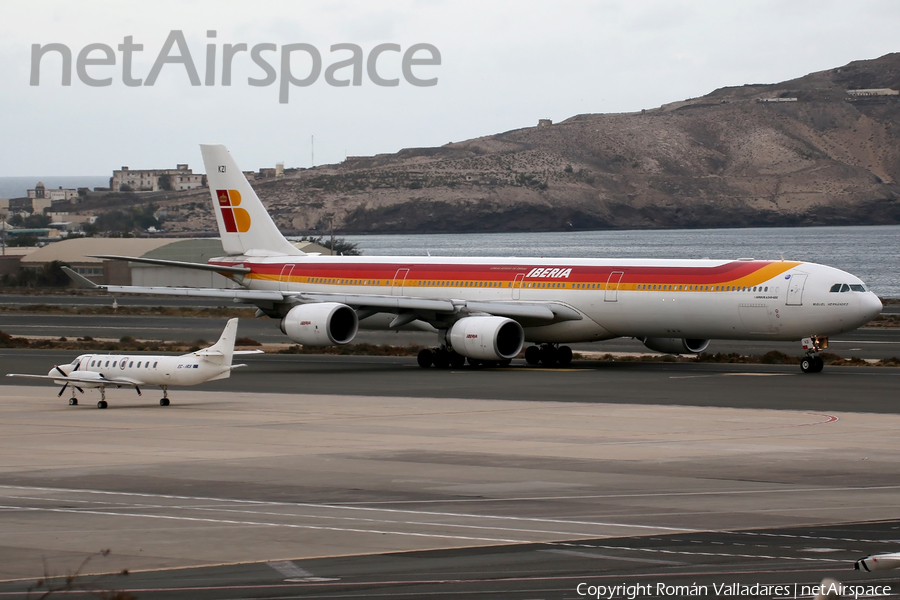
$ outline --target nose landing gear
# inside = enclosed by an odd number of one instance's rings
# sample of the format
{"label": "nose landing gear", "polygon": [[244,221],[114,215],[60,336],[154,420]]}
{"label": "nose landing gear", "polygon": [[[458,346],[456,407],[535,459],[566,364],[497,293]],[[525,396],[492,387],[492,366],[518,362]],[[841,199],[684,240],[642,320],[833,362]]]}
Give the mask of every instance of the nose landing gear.
{"label": "nose landing gear", "polygon": [[818,373],[822,371],[824,367],[824,362],[822,358],[817,355],[819,351],[828,348],[828,337],[822,337],[814,336],[809,338],[805,338],[801,341],[803,348],[807,351],[807,355],[801,359],[800,365],[802,373]]}

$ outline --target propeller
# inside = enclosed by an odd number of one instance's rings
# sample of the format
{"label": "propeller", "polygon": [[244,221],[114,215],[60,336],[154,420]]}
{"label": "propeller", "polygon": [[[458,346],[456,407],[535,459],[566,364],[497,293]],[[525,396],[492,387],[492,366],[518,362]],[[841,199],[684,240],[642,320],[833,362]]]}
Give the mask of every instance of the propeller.
{"label": "propeller", "polygon": [[135,389],[138,395],[138,396],[142,396],[142,393],[139,387],[137,386],[135,386]]}
{"label": "propeller", "polygon": [[69,384],[67,381],[62,387],[59,392],[58,395],[60,398],[67,388]]}
{"label": "propeller", "polygon": [[61,369],[59,365],[55,365],[54,368],[57,371],[62,375],[66,377],[68,376],[68,373],[67,373]]}

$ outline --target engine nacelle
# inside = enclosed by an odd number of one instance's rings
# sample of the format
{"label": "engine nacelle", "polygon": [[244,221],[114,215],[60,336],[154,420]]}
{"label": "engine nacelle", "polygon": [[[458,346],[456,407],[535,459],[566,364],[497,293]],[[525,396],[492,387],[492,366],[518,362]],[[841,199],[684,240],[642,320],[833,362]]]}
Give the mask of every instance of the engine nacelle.
{"label": "engine nacelle", "polygon": [[313,303],[294,306],[281,321],[281,330],[293,341],[306,346],[325,346],[346,344],[353,340],[358,330],[358,317],[355,311],[346,305],[338,303]]}
{"label": "engine nacelle", "polygon": [[640,341],[648,348],[655,351],[670,354],[697,354],[704,351],[709,346],[709,340],[699,339],[665,338],[644,338]]}
{"label": "engine nacelle", "polygon": [[485,317],[468,317],[461,319],[454,324],[449,331],[448,337],[453,350],[457,353],[470,358],[485,360],[502,360],[514,358],[521,350],[524,343],[524,330],[516,321],[505,317],[487,316]]}

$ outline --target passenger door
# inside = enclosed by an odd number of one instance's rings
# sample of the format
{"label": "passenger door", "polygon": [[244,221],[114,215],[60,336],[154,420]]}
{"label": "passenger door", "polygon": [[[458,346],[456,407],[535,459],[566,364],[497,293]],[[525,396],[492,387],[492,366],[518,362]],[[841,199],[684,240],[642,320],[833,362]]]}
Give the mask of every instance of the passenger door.
{"label": "passenger door", "polygon": [[617,272],[619,271],[610,273],[606,286],[605,296],[604,300],[607,302],[617,302],[617,293],[618,287],[625,272]]}
{"label": "passenger door", "polygon": [[801,306],[803,291],[808,274],[804,273],[794,273],[788,283],[788,291],[786,301],[786,305],[793,306]]}

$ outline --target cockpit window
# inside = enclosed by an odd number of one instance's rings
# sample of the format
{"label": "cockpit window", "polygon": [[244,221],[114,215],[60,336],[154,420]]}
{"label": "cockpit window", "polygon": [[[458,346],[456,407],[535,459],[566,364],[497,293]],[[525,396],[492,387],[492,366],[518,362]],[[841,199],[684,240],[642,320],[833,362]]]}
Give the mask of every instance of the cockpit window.
{"label": "cockpit window", "polygon": [[849,292],[850,290],[850,288],[848,284],[842,284],[840,292]]}
{"label": "cockpit window", "polygon": [[837,283],[838,284],[835,284],[831,287],[830,292],[833,293],[839,292],[841,287],[841,284]]}
{"label": "cockpit window", "polygon": [[852,291],[859,292],[866,292],[866,290],[864,286],[860,284],[852,284],[849,286]]}

